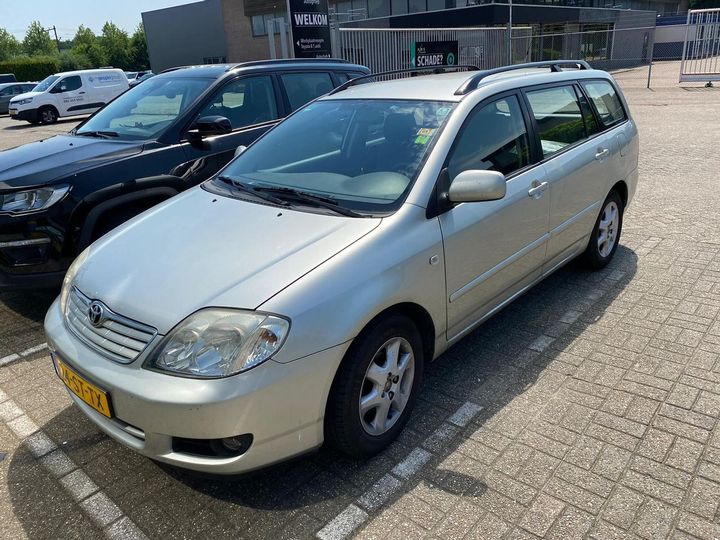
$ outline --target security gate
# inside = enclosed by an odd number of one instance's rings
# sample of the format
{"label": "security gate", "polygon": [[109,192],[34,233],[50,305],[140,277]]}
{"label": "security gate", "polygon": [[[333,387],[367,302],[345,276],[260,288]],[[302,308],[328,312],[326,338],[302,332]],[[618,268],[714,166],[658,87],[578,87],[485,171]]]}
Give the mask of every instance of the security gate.
{"label": "security gate", "polygon": [[[507,52],[508,42],[505,28],[386,29],[361,28],[338,28],[337,55],[349,61],[369,67],[373,73],[411,68],[413,43],[424,42],[457,42],[458,57],[455,62],[459,65],[474,65],[483,70],[507,64],[508,57]],[[523,61],[527,45],[522,38],[530,39],[531,29],[525,27],[513,29],[513,61]],[[515,58],[522,52],[521,58]]]}
{"label": "security gate", "polygon": [[720,81],[720,8],[714,9],[692,10],[688,12],[686,31],[680,73],[680,82],[701,82],[706,81],[710,87],[713,81]]}

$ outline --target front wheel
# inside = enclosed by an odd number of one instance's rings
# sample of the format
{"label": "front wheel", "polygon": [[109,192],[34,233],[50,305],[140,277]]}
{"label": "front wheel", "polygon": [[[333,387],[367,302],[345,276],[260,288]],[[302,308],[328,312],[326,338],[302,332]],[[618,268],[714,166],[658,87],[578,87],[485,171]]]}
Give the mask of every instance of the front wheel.
{"label": "front wheel", "polygon": [[594,269],[601,269],[608,264],[616,252],[619,242],[622,226],[624,209],[622,199],[616,190],[612,190],[604,202],[590,238],[588,245],[584,254],[584,259],[587,265]]}
{"label": "front wheel", "polygon": [[40,123],[45,124],[52,124],[58,121],[58,114],[56,110],[52,107],[44,107],[39,110],[38,114]]}
{"label": "front wheel", "polygon": [[326,431],[329,441],[339,450],[356,457],[366,457],[381,451],[395,439],[407,422],[419,391],[423,369],[423,355],[422,340],[416,327],[406,316],[392,315],[379,321],[360,335],[350,348],[336,376],[328,403],[326,414]]}

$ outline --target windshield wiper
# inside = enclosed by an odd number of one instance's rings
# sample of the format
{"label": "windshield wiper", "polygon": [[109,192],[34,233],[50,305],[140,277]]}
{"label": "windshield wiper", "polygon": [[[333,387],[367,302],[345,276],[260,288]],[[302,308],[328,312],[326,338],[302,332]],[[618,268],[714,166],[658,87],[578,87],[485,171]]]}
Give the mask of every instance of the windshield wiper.
{"label": "windshield wiper", "polygon": [[74,135],[81,136],[87,136],[101,138],[115,138],[119,136],[118,132],[112,131],[88,131],[80,132],[76,131]]}
{"label": "windshield wiper", "polygon": [[287,187],[258,186],[254,188],[257,191],[268,192],[278,196],[288,198],[308,204],[321,207],[332,210],[336,213],[346,216],[353,217],[363,217],[362,215],[352,210],[339,205],[338,201],[330,197],[323,196]]}
{"label": "windshield wiper", "polygon": [[221,181],[232,186],[238,190],[255,196],[259,198],[280,206],[288,206],[289,203],[268,193],[263,193],[258,191],[257,188],[251,186],[240,181],[224,175],[216,177]]}

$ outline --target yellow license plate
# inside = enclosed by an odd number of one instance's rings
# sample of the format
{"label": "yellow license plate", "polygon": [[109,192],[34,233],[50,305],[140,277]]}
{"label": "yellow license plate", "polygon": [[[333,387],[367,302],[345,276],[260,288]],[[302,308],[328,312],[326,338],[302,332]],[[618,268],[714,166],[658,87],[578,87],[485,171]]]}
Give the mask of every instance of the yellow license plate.
{"label": "yellow license plate", "polygon": [[89,382],[70,368],[61,360],[56,356],[54,359],[58,374],[69,390],[98,412],[109,418],[112,417],[109,398],[107,393]]}

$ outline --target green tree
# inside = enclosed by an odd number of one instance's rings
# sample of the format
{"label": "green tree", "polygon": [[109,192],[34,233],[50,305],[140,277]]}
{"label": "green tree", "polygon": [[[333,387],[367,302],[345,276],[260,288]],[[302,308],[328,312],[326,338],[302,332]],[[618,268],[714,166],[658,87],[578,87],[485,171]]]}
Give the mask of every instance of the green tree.
{"label": "green tree", "polygon": [[130,57],[131,65],[133,70],[145,70],[149,68],[149,58],[143,23],[140,23],[130,39]]}
{"label": "green tree", "polygon": [[21,49],[21,46],[18,40],[4,28],[0,28],[0,61],[6,60],[20,53]]}
{"label": "green tree", "polygon": [[57,45],[51,38],[48,33],[39,21],[33,21],[28,28],[23,43],[23,49],[25,53],[31,56],[40,55],[51,55],[57,53]]}
{"label": "green tree", "polygon": [[130,68],[130,56],[129,52],[130,46],[130,40],[127,33],[111,22],[106,22],[102,29],[101,44],[106,56],[107,63],[117,68],[126,69]]}
{"label": "green tree", "polygon": [[100,41],[90,29],[82,25],[78,29],[73,39],[73,45],[71,51],[72,55],[80,63],[86,64],[91,67],[97,68],[102,66],[107,63],[105,51],[101,45]]}

